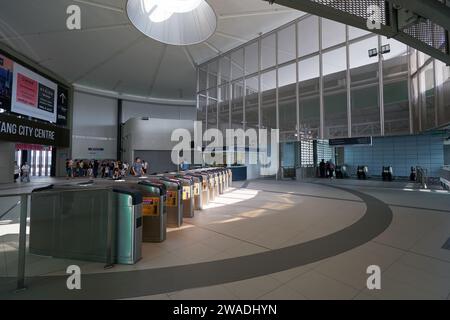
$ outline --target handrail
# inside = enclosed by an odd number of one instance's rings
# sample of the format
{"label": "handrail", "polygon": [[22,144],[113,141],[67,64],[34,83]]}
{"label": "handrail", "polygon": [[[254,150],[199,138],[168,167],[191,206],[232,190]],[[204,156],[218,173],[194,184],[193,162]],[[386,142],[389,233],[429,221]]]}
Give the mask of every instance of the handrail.
{"label": "handrail", "polygon": [[14,209],[19,205],[21,204],[21,201],[20,200],[15,204],[3,214],[1,215],[0,216],[0,220],[2,219]]}

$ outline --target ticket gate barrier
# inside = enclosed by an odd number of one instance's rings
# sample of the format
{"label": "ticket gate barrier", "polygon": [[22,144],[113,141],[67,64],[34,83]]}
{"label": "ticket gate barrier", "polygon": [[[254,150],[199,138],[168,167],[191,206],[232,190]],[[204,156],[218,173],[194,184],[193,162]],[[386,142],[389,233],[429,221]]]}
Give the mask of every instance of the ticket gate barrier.
{"label": "ticket gate barrier", "polygon": [[139,182],[136,186],[142,193],[143,202],[142,206],[143,226],[143,242],[162,242],[166,240],[167,236],[167,209],[165,204],[167,195],[167,188],[162,182],[152,182],[143,180]]}
{"label": "ticket gate barrier", "polygon": [[210,200],[210,185],[209,187],[210,181],[210,175],[205,171],[201,171],[195,170],[197,171],[190,171],[189,174],[190,175],[201,177],[201,183],[202,189],[201,187],[202,197],[202,203],[201,205],[203,209],[209,202]]}
{"label": "ticket gate barrier", "polygon": [[[186,175],[191,176],[194,178],[194,196],[195,208],[197,210],[202,210],[204,206],[208,203],[208,183],[207,179],[208,179],[207,175],[204,175],[197,173],[190,172]],[[196,184],[197,186],[196,188],[195,186]]]}
{"label": "ticket gate barrier", "polygon": [[181,181],[176,179],[172,179],[162,176],[154,176],[149,179],[150,182],[155,183],[161,183],[165,185],[167,194],[166,195],[165,205],[167,214],[167,226],[176,228],[180,227],[183,223],[183,211],[182,190],[182,186]]}
{"label": "ticket gate barrier", "polygon": [[116,261],[122,264],[132,264],[137,262],[141,257],[142,227],[142,196],[138,191],[125,188],[98,187],[94,186],[84,187],[73,185],[50,185],[50,186],[33,190],[31,197],[29,251],[33,254],[69,259],[98,262],[103,262],[110,266]]}
{"label": "ticket gate barrier", "polygon": [[177,174],[178,175],[173,175],[169,173],[168,177],[174,179],[176,179],[180,181],[182,185],[182,191],[183,213],[183,217],[186,218],[190,218],[194,217],[194,190],[194,181],[192,177],[185,176]]}
{"label": "ticket gate barrier", "polygon": [[114,187],[113,191],[116,195],[116,207],[118,211],[116,228],[117,232],[116,243],[117,247],[116,254],[116,262],[119,264],[136,264],[142,257],[142,249],[141,249],[143,237],[142,197],[142,194],[138,191],[126,186],[122,186],[118,187]]}
{"label": "ticket gate barrier", "polygon": [[360,181],[362,179],[365,180],[368,178],[368,167],[366,166],[358,166],[357,169],[357,176]]}
{"label": "ticket gate barrier", "polygon": [[383,182],[384,181],[393,181],[394,177],[393,168],[392,166],[383,166],[382,175]]}

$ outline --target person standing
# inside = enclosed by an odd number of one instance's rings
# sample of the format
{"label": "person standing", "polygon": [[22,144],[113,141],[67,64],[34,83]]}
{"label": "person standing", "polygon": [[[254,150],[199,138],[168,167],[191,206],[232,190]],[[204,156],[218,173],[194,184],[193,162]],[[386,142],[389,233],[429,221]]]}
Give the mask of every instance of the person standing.
{"label": "person standing", "polygon": [[143,167],[141,159],[139,158],[140,157],[136,158],[134,163],[133,163],[131,171],[132,171],[132,175],[137,177],[141,177],[143,174]]}
{"label": "person standing", "polygon": [[95,160],[93,166],[93,175],[95,179],[98,177],[99,161],[97,160]]}
{"label": "person standing", "polygon": [[319,165],[319,169],[320,175],[321,178],[325,178],[326,172],[326,165],[324,160],[323,158]]}
{"label": "person standing", "polygon": [[30,171],[30,167],[26,161],[21,168],[22,171],[21,182],[25,182],[24,181],[29,183],[30,181],[30,175],[29,177]]}
{"label": "person standing", "polygon": [[14,183],[16,183],[18,178],[19,178],[20,174],[20,169],[17,163],[17,161],[15,161],[14,164]]}

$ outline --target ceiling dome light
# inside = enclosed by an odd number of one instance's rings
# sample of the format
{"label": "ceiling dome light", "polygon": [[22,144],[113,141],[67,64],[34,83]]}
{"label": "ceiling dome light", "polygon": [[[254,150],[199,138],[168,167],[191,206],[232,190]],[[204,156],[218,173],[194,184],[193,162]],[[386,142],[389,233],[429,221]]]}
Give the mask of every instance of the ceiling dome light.
{"label": "ceiling dome light", "polygon": [[175,45],[191,45],[200,43],[205,41],[214,34],[217,26],[217,17],[211,6],[204,0],[128,0],[127,7],[127,13],[130,20],[137,29],[149,37],[166,44]]}

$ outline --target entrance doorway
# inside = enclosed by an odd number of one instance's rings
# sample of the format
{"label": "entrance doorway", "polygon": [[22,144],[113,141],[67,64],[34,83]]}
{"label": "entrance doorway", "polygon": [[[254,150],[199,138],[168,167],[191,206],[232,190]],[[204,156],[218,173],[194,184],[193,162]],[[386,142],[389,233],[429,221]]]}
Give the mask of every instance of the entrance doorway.
{"label": "entrance doorway", "polygon": [[26,161],[30,167],[30,176],[39,177],[48,177],[52,175],[52,167],[53,153],[52,147],[39,145],[17,144],[16,143],[15,160],[20,168]]}

